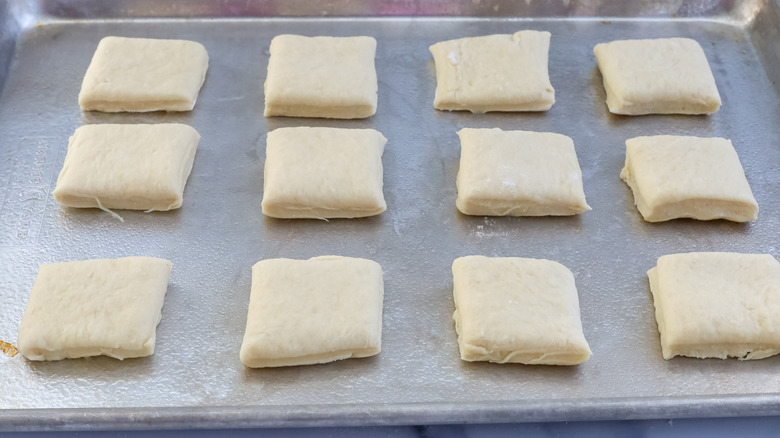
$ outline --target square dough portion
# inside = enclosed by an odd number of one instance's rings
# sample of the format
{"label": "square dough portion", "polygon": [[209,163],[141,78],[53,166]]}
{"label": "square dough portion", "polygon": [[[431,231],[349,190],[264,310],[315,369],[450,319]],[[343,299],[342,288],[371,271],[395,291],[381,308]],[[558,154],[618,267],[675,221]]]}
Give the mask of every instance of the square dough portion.
{"label": "square dough portion", "polygon": [[200,89],[205,79],[209,60],[207,52],[203,45],[194,41],[119,37],[109,36],[101,40],[84,77],[78,99],[83,111],[95,110],[104,112],[188,111],[193,109]]}
{"label": "square dough portion", "polygon": [[583,189],[582,176],[572,139],[561,134],[523,131],[503,131],[499,129],[477,129],[465,128],[458,132],[461,142],[460,168],[457,177],[458,196],[455,204],[462,213],[471,215],[520,216],[574,215],[591,209],[586,202]]}
{"label": "square dough portion", "polygon": [[165,211],[181,207],[185,185],[191,171],[197,146],[200,136],[194,128],[184,124],[124,125],[101,124],[80,126],[69,140],[68,151],[53,194],[56,200],[67,206],[83,208],[124,209],[155,211]]}
{"label": "square dough portion", "polygon": [[278,35],[271,41],[267,77],[264,84],[265,96],[264,116],[314,117],[344,119],[366,118],[375,114],[377,105],[377,77],[374,61],[376,49],[376,39],[367,36],[349,37],[309,37],[294,35]]}
{"label": "square dough portion", "polygon": [[453,315],[455,322],[461,358],[467,361],[487,361],[499,363],[513,363],[559,365],[576,365],[584,362],[590,357],[591,352],[584,336],[581,323],[578,296],[573,275],[565,266],[550,260],[522,258],[492,258],[480,256],[469,256],[456,259],[452,266],[454,285],[454,298],[456,309]]}
{"label": "square dough portion", "polygon": [[252,267],[252,284],[246,329],[240,353],[241,362],[248,367],[275,367],[324,363],[343,359],[367,357],[378,354],[381,349],[383,294],[383,281],[381,266],[372,260],[334,256],[322,256],[306,260],[268,259],[259,262]]}
{"label": "square dough portion", "polygon": [[621,40],[595,45],[594,52],[601,73],[607,96],[606,102],[611,113],[626,115],[663,114],[712,114],[719,110],[721,100],[714,78],[703,50],[696,40],[684,38],[667,38],[663,39]]}
{"label": "square dough portion", "polygon": [[127,257],[116,259],[100,259],[47,264],[40,266],[19,330],[18,341],[19,350],[27,359],[40,361],[103,355],[121,359],[152,355],[155,348],[156,328],[161,318],[161,311],[172,265],[168,260],[150,257]]}
{"label": "square dough portion", "polygon": [[386,205],[383,194],[383,170],[381,158],[387,139],[380,133],[372,129],[352,129],[297,127],[293,128],[280,128],[268,133],[267,139],[262,210],[265,215],[278,218],[351,218],[373,216],[385,211]]}
{"label": "square dough portion", "polygon": [[680,218],[691,218],[701,220],[726,219],[737,222],[755,221],[758,213],[758,205],[753,195],[736,152],[730,140],[721,138],[706,138],[662,135],[632,138],[626,141],[626,161],[620,175],[633,192],[636,206],[646,221],[657,222]]}
{"label": "square dough portion", "polygon": [[433,107],[440,110],[467,110],[473,113],[482,113],[490,111],[548,111],[555,101],[555,94],[548,75],[548,55],[551,33],[525,30],[511,34],[503,34],[464,38],[440,42],[429,47],[434,58],[437,84]]}
{"label": "square dough portion", "polygon": [[648,271],[650,285],[660,337],[663,357],[669,359],[677,355],[701,358],[719,358],[736,357],[742,360],[761,359],[780,353],[780,325],[777,318],[780,313],[780,263],[768,254],[745,254],[718,252],[708,253],[704,252],[666,255],[658,258],[657,266]]}

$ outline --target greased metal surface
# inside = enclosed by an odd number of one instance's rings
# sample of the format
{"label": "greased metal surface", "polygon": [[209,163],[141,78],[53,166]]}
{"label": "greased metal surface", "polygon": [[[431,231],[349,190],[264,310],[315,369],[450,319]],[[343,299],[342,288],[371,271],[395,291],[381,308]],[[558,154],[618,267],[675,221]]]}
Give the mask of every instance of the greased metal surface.
{"label": "greased metal surface", "polygon": [[[663,360],[646,275],[659,255],[690,251],[733,251],[777,255],[780,208],[780,115],[772,54],[763,50],[776,22],[775,5],[758,1],[736,4],[730,19],[631,19],[567,18],[558,8],[539,18],[402,17],[102,20],[99,8],[92,19],[29,18],[18,39],[0,100],[0,339],[13,344],[39,264],[80,259],[141,255],[168,258],[174,263],[153,357],[121,361],[104,357],[43,363],[0,354],[0,429],[209,426],[375,424],[639,418],[780,413],[780,357],[748,362],[686,359]],[[252,264],[267,257],[305,258],[329,254],[369,258],[382,264],[385,290],[382,352],[377,357],[313,366],[255,370],[244,368],[238,357],[247,312]],[[580,367],[556,367],[461,362],[453,322],[451,262],[468,254],[545,258],[561,262],[575,274],[584,328],[594,356]],[[147,213],[120,210],[124,223],[97,209],[83,210],[60,207],[51,196],[70,136],[81,124],[178,122],[192,125],[202,136],[180,211]],[[378,129],[388,140],[383,159],[386,213],[358,220],[276,220],[261,215],[265,137],[270,130],[291,125]],[[513,218],[464,216],[455,209],[459,146],[457,131],[465,126],[557,132],[572,137],[583,173],[585,195],[593,210],[574,217]],[[760,207],[758,221],[749,224],[679,220],[653,224],[642,221],[629,188],[619,179],[627,137],[669,134],[724,137],[732,139]],[[351,121],[263,117],[263,87],[271,38],[280,33],[341,36],[368,35],[377,38],[378,110],[372,118]],[[552,32],[548,66],[557,101],[548,113],[475,113],[434,111],[435,76],[428,46],[447,39],[517,31],[525,28]],[[80,84],[99,39],[107,35],[190,39],[206,45],[210,58],[209,72],[193,112],[131,114],[81,113],[77,101]],[[621,38],[692,37],[703,46],[723,100],[722,109],[712,116],[615,116],[607,113],[604,90],[591,48],[598,43]],[[708,16],[705,2],[689,2]],[[766,33],[752,26],[771,24]]]}

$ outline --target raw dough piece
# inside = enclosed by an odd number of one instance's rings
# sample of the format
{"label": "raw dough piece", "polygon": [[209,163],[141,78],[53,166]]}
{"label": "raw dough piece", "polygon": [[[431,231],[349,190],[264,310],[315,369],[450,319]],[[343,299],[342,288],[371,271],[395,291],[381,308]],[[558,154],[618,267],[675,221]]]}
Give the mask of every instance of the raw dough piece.
{"label": "raw dough piece", "polygon": [[172,265],[171,261],[150,257],[129,257],[116,259],[102,259],[57,263],[41,265],[24,313],[18,336],[18,346],[21,353],[30,360],[55,360],[103,355],[119,359],[147,356],[154,353],[157,326],[160,321],[163,302]]}
{"label": "raw dough piece", "polygon": [[626,115],[663,114],[712,114],[720,108],[721,101],[714,78],[705,55],[701,47],[695,40],[683,38],[623,40],[595,45],[594,52],[602,77],[607,96],[606,102],[611,113]]}
{"label": "raw dough piece", "polygon": [[383,170],[381,158],[387,140],[380,132],[370,129],[351,129],[296,127],[276,129],[267,135],[264,187],[262,210],[265,215],[280,218],[351,218],[377,215],[387,209],[383,194]]}
{"label": "raw dough piece", "polygon": [[182,124],[124,125],[99,124],[79,127],[70,139],[68,151],[53,194],[56,200],[71,207],[96,207],[106,209],[122,209],[167,211],[181,207],[184,187],[191,170],[200,136],[194,128]]}
{"label": "raw dough piece", "polygon": [[434,101],[434,108],[442,110],[468,110],[474,113],[482,113],[490,111],[548,111],[556,100],[548,73],[548,54],[551,34],[547,32],[531,31],[517,31],[514,35],[504,34],[457,39],[437,43],[429,47],[435,61],[437,86]]}
{"label": "raw dough piece", "polygon": [[633,191],[636,206],[646,221],[657,222],[680,218],[690,218],[702,220],[723,219],[739,222],[755,221],[757,217],[758,208],[735,150],[730,140],[719,138],[705,138],[663,135],[632,138],[626,141],[626,162],[620,176]]}
{"label": "raw dough piece", "polygon": [[719,358],[736,357],[742,360],[761,359],[780,353],[780,325],[777,320],[780,313],[780,263],[770,255],[714,252],[675,254],[660,257],[655,268],[649,270],[648,274],[660,336],[663,356],[667,360],[677,355],[701,358]]}
{"label": "raw dough piece", "polygon": [[307,37],[295,35],[278,35],[271,41],[267,77],[264,85],[265,95],[265,116],[315,117],[345,119],[366,118],[375,114],[377,105],[377,77],[374,62],[377,41],[371,37]]}
{"label": "raw dough piece", "polygon": [[460,169],[457,178],[458,197],[455,204],[462,213],[472,215],[515,216],[574,215],[590,209],[586,202],[582,182],[582,174],[579,166],[572,139],[561,134],[523,131],[503,131],[499,129],[477,129],[463,128],[458,134],[461,140]]}
{"label": "raw dough piece", "polygon": [[461,358],[467,361],[487,361],[501,363],[514,363],[560,365],[576,365],[584,362],[592,355],[582,329],[577,291],[572,273],[564,265],[548,260],[521,258],[492,258],[480,256],[468,256],[456,259],[452,266],[454,282],[454,297],[456,309],[453,315],[455,322]]}
{"label": "raw dough piece", "polygon": [[204,81],[208,67],[208,55],[206,49],[199,43],[192,41],[118,37],[110,36],[101,40],[84,77],[78,100],[83,111],[94,110],[108,112],[142,112],[162,110],[169,111],[189,111],[193,109],[200,89]]}
{"label": "raw dough piece", "polygon": [[259,262],[252,267],[252,284],[246,329],[240,353],[241,361],[248,367],[273,367],[324,363],[343,359],[366,357],[378,354],[381,349],[383,290],[382,270],[379,264],[371,260],[334,256],[320,256],[308,260],[268,259]]}

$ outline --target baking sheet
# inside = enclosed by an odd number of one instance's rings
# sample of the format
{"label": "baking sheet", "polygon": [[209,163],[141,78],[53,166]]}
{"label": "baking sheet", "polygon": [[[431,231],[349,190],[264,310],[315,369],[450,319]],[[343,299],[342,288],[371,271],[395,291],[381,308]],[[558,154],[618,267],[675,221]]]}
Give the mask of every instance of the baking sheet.
{"label": "baking sheet", "polygon": [[[236,19],[237,10],[210,18],[191,1],[193,19],[150,19],[130,7],[83,16],[91,2],[79,1],[63,13],[56,2],[40,2],[44,9],[30,12],[24,2],[4,4],[10,20],[22,23],[0,101],[0,340],[13,343],[39,264],[92,258],[143,255],[169,258],[174,264],[153,357],[121,361],[103,357],[40,364],[0,354],[0,429],[214,427],[524,421],[780,414],[780,356],[758,361],[662,359],[645,272],[664,254],[691,251],[733,251],[778,254],[780,175],[780,113],[768,33],[778,24],[775,3],[738,2],[724,13],[724,2],[648,2],[634,12],[643,19],[597,16],[617,3],[577,11],[578,2],[553,4],[531,20],[477,10],[471,18],[449,10],[436,17],[398,17],[401,2],[390,12],[363,10],[358,17],[275,17],[246,8],[248,18]],[[385,281],[383,352],[376,357],[314,366],[253,370],[242,367],[238,355],[246,317],[252,264],[271,257],[305,258],[327,254],[369,258],[382,264]],[[552,367],[460,362],[452,319],[451,261],[468,254],[546,258],[561,262],[575,273],[584,329],[594,355],[578,367]],[[124,224],[99,211],[62,208],[50,197],[71,133],[82,124],[181,122],[195,127],[202,137],[181,210],[163,213],[121,212]],[[265,134],[287,126],[321,126],[377,129],[389,139],[384,156],[386,213],[359,220],[275,220],[261,215]],[[586,197],[593,210],[575,217],[519,218],[464,216],[455,207],[459,144],[456,131],[466,126],[558,132],[573,137],[583,174]],[[733,140],[760,208],[758,221],[750,224],[680,220],[652,225],[641,220],[629,189],[619,180],[627,137],[655,134],[722,136]],[[279,33],[344,36],[369,35],[377,38],[378,112],[370,119],[349,121],[263,117],[263,88],[270,40]],[[446,39],[516,31],[524,28],[552,32],[549,66],[557,103],[546,113],[474,114],[433,110],[435,79],[429,45]],[[81,112],[76,102],[81,80],[99,39],[108,35],[191,39],[205,44],[210,56],[209,72],[194,111],[186,113],[110,114]],[[724,104],[713,116],[613,116],[606,111],[604,88],[591,50],[595,44],[622,38],[691,37],[700,42],[709,60]],[[515,9],[539,7],[539,2],[516,2]],[[690,18],[670,18],[673,10]]]}

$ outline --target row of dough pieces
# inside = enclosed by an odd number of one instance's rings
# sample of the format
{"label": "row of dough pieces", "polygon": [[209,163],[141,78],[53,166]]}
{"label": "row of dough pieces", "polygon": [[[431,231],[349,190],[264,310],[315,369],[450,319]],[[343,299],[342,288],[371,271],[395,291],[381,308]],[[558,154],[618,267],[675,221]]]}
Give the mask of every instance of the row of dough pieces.
{"label": "row of dough pieces", "polygon": [[[200,137],[194,128],[182,124],[132,125],[82,125],[71,138],[66,157],[53,194],[58,201],[71,207],[96,207],[104,209],[170,210],[181,206],[185,185],[191,170]],[[265,215],[280,218],[331,218],[372,216],[384,211],[382,154],[387,140],[380,132],[370,129],[352,129],[295,127],[274,129],[267,137],[262,209]],[[590,209],[585,200],[581,173],[572,138],[554,133],[465,128],[458,132],[461,142],[460,168],[457,177],[457,208],[466,215],[525,216],[574,215]],[[679,136],[648,136],[626,140],[626,163],[620,177],[632,188],[637,207],[645,219],[652,222],[687,217],[704,220],[721,218],[741,222],[756,220],[758,207],[734,147],[728,139]]]}
{"label": "row of dough pieces", "polygon": [[[311,218],[362,217],[381,213],[386,207],[382,194],[381,154],[386,140],[377,131],[344,133],[304,128],[310,131],[269,133],[268,156],[280,158],[267,161],[263,212],[270,216]],[[463,130],[463,157],[458,180],[458,209],[469,215],[570,215],[591,209],[585,202],[579,167],[570,138],[550,133],[492,133]],[[156,145],[154,129],[172,131],[164,137],[181,146],[162,157],[143,157],[136,143],[123,149],[120,127],[105,127],[113,131],[100,146],[93,144],[102,128],[81,127],[73,136],[54,197],[68,206],[113,209],[169,210],[181,206],[183,191],[194,157],[198,134],[181,128],[138,128],[146,141]],[[265,115],[347,118],[368,117],[376,112],[377,80],[374,64],[376,41],[369,37],[308,37],[281,34],[272,40],[265,88],[266,102]],[[445,41],[431,46],[436,65],[437,87],[434,107],[441,109],[464,109],[477,112],[492,111],[548,110],[554,102],[554,94],[547,70],[550,33],[522,30],[512,35],[493,35]],[[206,75],[209,57],[204,47],[193,41],[108,37],[100,41],[83,81],[78,101],[84,110],[117,111],[192,110]],[[603,75],[610,111],[625,114],[668,113],[712,113],[720,107],[720,97],[702,48],[692,39],[669,39],[614,41],[593,48]],[[658,142],[685,142],[699,150],[701,141],[725,151],[723,170],[736,187],[711,176],[698,188],[682,171],[672,190],[658,190],[657,185],[670,184],[663,171],[652,171],[650,184],[641,183],[641,171],[631,171],[631,139],[624,178],[634,190],[636,203],[646,220],[655,221],[683,217],[745,221],[756,219],[757,206],[732,147],[717,143],[725,140],[657,137]],[[354,150],[361,141],[369,146],[343,161],[337,155],[322,157],[332,164],[332,171],[313,165],[291,168],[290,163],[302,164],[304,155],[320,151],[313,145],[316,136],[347,139]],[[277,136],[280,143],[299,142],[298,149],[307,152],[271,152]],[[544,184],[539,167],[522,165],[530,157],[557,177]],[[493,142],[491,158],[482,158],[471,144]],[[324,186],[306,183],[316,173],[328,173]],[[528,174],[502,172],[504,160],[514,158],[512,170]],[[154,168],[155,181],[139,180],[139,174]],[[342,177],[357,173],[358,186]],[[126,158],[139,166],[124,166]],[[696,167],[696,160],[688,160],[686,166]],[[720,169],[722,159],[711,163]],[[540,150],[548,143],[551,151]],[[526,190],[540,183],[535,191]]]}
{"label": "row of dough pieces", "polygon": [[[248,367],[271,367],[312,364],[377,355],[381,349],[384,278],[379,264],[371,260],[325,255],[307,260],[267,259],[254,264],[246,327],[239,359]],[[22,355],[31,360],[50,360],[105,355],[120,359],[152,355],[172,262],[154,257],[129,257],[46,264],[41,266],[20,325],[17,344]],[[453,316],[462,360],[555,365],[575,365],[585,362],[592,354],[583,333],[575,278],[565,266],[554,261],[530,258],[469,256],[456,259],[452,266],[455,309]],[[770,255],[711,252],[665,255],[648,274],[664,359],[678,356],[753,359],[765,358],[780,352],[780,326],[775,319],[780,309],[780,263]]]}
{"label": "row of dough pieces", "polygon": [[[279,35],[272,39],[265,85],[265,116],[319,117],[348,119],[369,117],[376,113],[378,85],[375,66],[376,40],[371,37],[307,37],[295,35]],[[555,93],[548,74],[549,32],[527,30],[509,34],[464,38],[440,42],[429,47],[435,61],[437,85],[433,106],[440,110],[499,111],[546,111],[553,106]],[[192,41],[113,37],[101,39],[84,77],[78,101],[83,110],[108,111],[191,111],[208,70],[208,54],[201,44]],[[713,75],[701,46],[694,40],[681,38],[612,41],[596,45],[594,51],[603,79],[609,111],[619,114],[712,114],[720,108],[721,101]]]}

